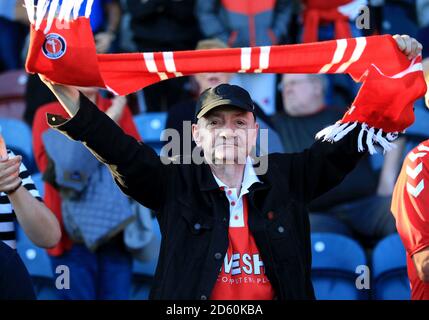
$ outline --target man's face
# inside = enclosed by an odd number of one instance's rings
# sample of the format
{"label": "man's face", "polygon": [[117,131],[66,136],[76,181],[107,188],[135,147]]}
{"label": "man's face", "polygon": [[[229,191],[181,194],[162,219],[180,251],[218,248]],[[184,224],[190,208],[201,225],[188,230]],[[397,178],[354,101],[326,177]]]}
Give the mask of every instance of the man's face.
{"label": "man's face", "polygon": [[286,112],[287,113],[292,116],[307,116],[318,112],[323,106],[323,89],[322,82],[318,79],[305,74],[288,74],[283,76],[282,87],[282,91],[283,105]]}
{"label": "man's face", "polygon": [[215,87],[223,83],[229,83],[230,80],[232,76],[232,74],[228,73],[202,73],[194,75],[195,79],[199,86],[199,92],[201,93],[205,90],[212,87]]}
{"label": "man's face", "polygon": [[210,162],[216,164],[245,164],[247,157],[256,143],[257,134],[259,126],[255,121],[253,114],[239,109],[235,107],[227,106],[223,107],[219,107],[210,112],[198,120],[198,124],[193,124],[192,130],[194,139],[197,145],[203,149],[205,158]]}

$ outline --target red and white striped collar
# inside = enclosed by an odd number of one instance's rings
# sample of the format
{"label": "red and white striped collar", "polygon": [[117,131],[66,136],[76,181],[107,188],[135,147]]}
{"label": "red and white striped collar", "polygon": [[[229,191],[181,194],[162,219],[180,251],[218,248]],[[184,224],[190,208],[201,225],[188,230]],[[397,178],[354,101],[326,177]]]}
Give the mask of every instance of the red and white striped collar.
{"label": "red and white striped collar", "polygon": [[[247,157],[244,171],[243,178],[241,186],[241,190],[239,198],[245,194],[249,193],[249,188],[255,183],[262,183],[256,174],[256,173],[253,166],[253,162],[251,157]],[[229,189],[236,189],[234,188],[230,188],[222,181],[212,172],[214,178],[216,182],[220,188]]]}

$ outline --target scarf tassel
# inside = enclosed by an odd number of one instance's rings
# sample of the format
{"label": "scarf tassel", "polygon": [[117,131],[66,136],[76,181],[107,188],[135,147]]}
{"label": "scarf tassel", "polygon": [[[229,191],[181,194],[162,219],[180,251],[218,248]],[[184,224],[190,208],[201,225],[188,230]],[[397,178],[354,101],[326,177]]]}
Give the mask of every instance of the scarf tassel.
{"label": "scarf tassel", "polygon": [[[46,18],[47,22],[43,33],[47,34],[51,29],[54,19],[56,19],[60,22],[69,22],[78,19],[80,10],[84,0],[63,0],[60,6],[59,0],[39,0],[36,7],[34,0],[24,0],[29,21],[34,27],[36,31],[40,29],[42,23]],[[90,17],[94,0],[88,0],[85,9],[85,17],[88,18]]]}
{"label": "scarf tassel", "polygon": [[[377,144],[383,149],[383,154],[397,147],[393,142],[399,135],[396,133],[387,133],[385,137],[383,137],[383,132],[380,128],[376,134],[376,128],[370,127],[366,123],[359,124],[358,122],[348,123],[341,123],[339,122],[326,128],[317,133],[316,139],[323,139],[323,141],[332,142],[336,142],[340,140],[359,125],[361,126],[361,128],[358,137],[358,151],[363,152],[366,148],[371,155],[378,153],[374,145]],[[367,132],[366,139],[364,139],[364,133]]]}

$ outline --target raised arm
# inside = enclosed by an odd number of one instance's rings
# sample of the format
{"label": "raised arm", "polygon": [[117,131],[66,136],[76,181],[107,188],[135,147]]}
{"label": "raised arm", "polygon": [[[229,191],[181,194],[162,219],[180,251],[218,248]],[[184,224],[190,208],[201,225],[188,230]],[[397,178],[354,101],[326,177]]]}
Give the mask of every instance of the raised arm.
{"label": "raised arm", "polygon": [[333,188],[337,185],[344,179],[346,175],[354,169],[358,162],[366,153],[358,151],[358,142],[359,129],[355,129],[342,139],[334,143],[320,140],[316,141],[311,147],[303,152],[290,155],[284,155],[285,172],[290,176],[290,190],[297,196],[307,203]]}
{"label": "raised arm", "polygon": [[[292,178],[293,186],[298,186],[301,188],[300,193],[305,199],[308,202],[339,184],[352,169],[356,166],[357,162],[361,159],[365,149],[374,151],[372,146],[374,142],[378,142],[384,147],[392,148],[387,140],[382,137],[383,133],[378,130],[383,128],[373,128],[369,129],[365,122],[370,122],[373,118],[381,117],[382,110],[374,110],[374,112],[366,114],[362,114],[359,122],[340,124],[347,126],[342,129],[340,125],[330,127],[324,130],[334,132],[331,137],[316,141],[312,147],[302,153],[293,155],[290,161],[284,160],[287,164],[286,171],[290,170],[289,174]],[[380,109],[389,107],[390,100],[392,92],[381,86],[369,85],[365,87],[365,83],[361,89],[357,98],[370,104],[374,101],[378,101]],[[414,39],[406,35],[395,35],[394,37],[400,50],[411,60],[421,53],[422,48],[421,44]],[[350,114],[354,112],[352,107],[346,114]],[[367,106],[363,103],[362,107]],[[398,120],[392,119],[392,122]],[[362,146],[366,143],[366,147]],[[347,133],[348,130],[353,130]]]}
{"label": "raised arm", "polygon": [[82,141],[85,145],[98,159],[109,167],[117,183],[123,192],[147,207],[156,210],[162,205],[167,183],[169,166],[163,165],[156,152],[143,143],[126,134],[122,130],[110,117],[100,110],[88,99],[74,87],[46,83],[56,96],[72,119],[65,119],[58,115],[48,114],[48,123],[54,128],[76,141]]}
{"label": "raised arm", "polygon": [[[56,245],[60,239],[61,233],[58,221],[55,216],[45,205],[42,201],[33,181],[28,171],[22,163],[22,156],[13,156],[13,153],[8,153],[2,136],[0,134],[0,192],[4,192],[7,196],[9,200],[11,208],[15,214],[21,227],[34,244],[41,247],[50,248]],[[8,202],[3,205],[9,206]]]}

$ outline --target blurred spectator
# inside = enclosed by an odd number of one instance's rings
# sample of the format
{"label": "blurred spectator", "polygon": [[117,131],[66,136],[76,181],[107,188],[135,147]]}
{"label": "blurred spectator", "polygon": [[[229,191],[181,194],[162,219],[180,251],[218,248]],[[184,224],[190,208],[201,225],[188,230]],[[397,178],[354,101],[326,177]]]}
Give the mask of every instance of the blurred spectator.
{"label": "blurred spectator", "polygon": [[[55,176],[55,164],[47,153],[42,136],[50,128],[47,123],[46,118],[47,113],[59,114],[67,118],[67,114],[59,103],[55,102],[41,107],[37,111],[34,119],[33,132],[33,144],[36,162],[45,181],[45,201],[48,207],[53,211],[60,221],[63,233],[60,243],[52,249],[48,250],[54,270],[57,265],[68,265],[71,271],[70,290],[62,290],[58,293],[65,299],[128,299],[131,289],[132,267],[132,256],[126,249],[124,242],[124,236],[122,230],[106,242],[97,247],[95,252],[90,251],[82,242],[73,242],[65,227],[64,218],[62,211],[62,197],[66,195],[66,189],[58,184],[58,180]],[[130,112],[125,104],[125,98],[119,97],[113,100],[103,99],[96,88],[80,88],[98,107],[116,121],[126,133],[140,140],[139,135],[135,126]],[[106,212],[106,220],[109,216],[109,212]]]}
{"label": "blurred spectator", "polygon": [[[368,154],[344,180],[341,184],[312,202],[309,207],[312,232],[335,232],[362,239],[369,245],[373,244],[373,241],[395,232],[395,224],[390,212],[390,198],[401,161],[397,153],[393,151],[386,155],[383,169],[379,180],[371,165]],[[314,141],[316,133],[327,126],[333,124],[341,118],[343,113],[333,108],[327,108],[324,101],[326,86],[326,78],[320,75],[300,74],[286,74],[281,82],[284,111],[273,117],[274,123],[282,139],[286,152],[300,152],[310,146]]]}
{"label": "blurred spectator", "polygon": [[30,277],[22,261],[15,250],[16,246],[15,219],[17,220],[24,231],[34,244],[44,248],[52,247],[58,243],[61,234],[59,225],[57,220],[53,214],[43,203],[32,179],[25,167],[21,162],[22,158],[14,155],[11,151],[7,151],[5,143],[2,136],[0,135],[0,251],[0,300],[8,299],[17,300],[35,299],[33,287]]}
{"label": "blurred spectator", "polygon": [[[279,0],[275,1],[267,0],[251,0],[247,1],[227,0],[198,0],[196,10],[201,29],[205,37],[209,38],[218,37],[232,47],[245,47],[266,46],[287,43],[289,35],[288,32],[293,6],[293,1],[285,0]],[[252,93],[252,97],[267,115],[272,115],[275,111],[275,94],[276,74],[242,74],[235,75],[230,84],[236,84],[241,86]]]}
{"label": "blurred spectator", "polygon": [[[175,156],[179,154],[188,155],[188,152],[192,151],[195,145],[191,135],[191,127],[190,123],[195,121],[196,109],[196,100],[188,100],[177,104],[169,108],[166,124],[166,129],[173,129],[179,133],[182,149],[172,150],[167,156]],[[255,104],[256,116],[261,129],[268,129],[268,142],[269,140],[268,150],[263,150],[264,153],[283,152],[280,139],[274,129],[270,119],[265,114],[257,104]],[[229,83],[233,74],[227,73],[200,73],[193,76],[198,88],[198,95],[207,89],[218,85],[222,83]],[[227,48],[227,46],[223,41],[216,39],[200,40],[197,45],[196,50],[218,49]],[[184,149],[184,145],[188,143],[192,144],[190,149]],[[259,136],[258,138],[257,146],[259,146]],[[186,127],[186,121],[190,124]]]}
{"label": "blurred spectator", "polygon": [[20,54],[22,50],[28,30],[28,26],[21,22],[29,19],[24,20],[21,7],[22,7],[21,1],[13,0],[0,1],[0,72],[3,71],[21,69],[23,65]]}
{"label": "blurred spectator", "polygon": [[[129,29],[132,32],[135,50],[142,52],[189,50],[194,49],[197,42],[200,38],[198,24],[194,15],[194,0],[153,0],[149,1],[133,0],[125,0],[125,5],[124,10],[130,21]],[[181,77],[163,81],[143,89],[145,107],[140,111],[154,111],[167,110],[168,107],[179,101],[185,100],[190,97],[185,89],[188,77]]]}
{"label": "blurred spectator", "polygon": [[35,300],[36,298],[30,276],[24,264],[16,251],[0,241],[0,300]]}
{"label": "blurred spectator", "polygon": [[[119,0],[93,0],[90,21],[91,27],[95,37],[97,52],[100,53],[106,53],[110,51],[113,43],[117,36],[119,29],[121,17],[121,9]],[[83,0],[79,13],[80,16],[84,16],[88,0]]]}
{"label": "blurred spectator", "polygon": [[[360,8],[368,2],[365,0],[336,0],[332,1],[316,0],[302,0],[302,26],[300,38],[300,42],[306,43],[307,42],[324,41],[342,38],[358,37],[362,36],[362,30],[357,27],[355,19],[360,12]],[[326,101],[329,106],[335,106],[339,108],[344,108],[350,105],[358,91],[359,86],[347,75],[340,74],[335,76],[327,75],[328,83],[326,94]]]}
{"label": "blurred spectator", "polygon": [[11,151],[7,149],[2,136],[0,133],[0,236],[0,240],[14,249],[16,248],[16,243],[15,220],[17,220],[31,241],[38,246],[46,248],[50,248],[56,245],[59,241],[61,233],[57,220],[51,211],[44,204],[28,171],[22,162],[22,156],[17,156]]}
{"label": "blurred spectator", "polygon": [[[107,53],[113,51],[117,51],[112,47],[118,35],[121,17],[121,8],[118,0],[95,0],[92,9],[90,20],[93,32],[94,32],[96,44],[97,53]],[[84,6],[80,9],[83,10]]]}

